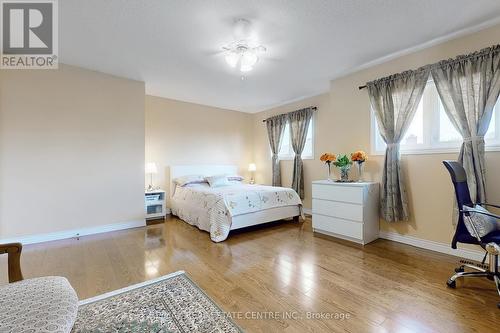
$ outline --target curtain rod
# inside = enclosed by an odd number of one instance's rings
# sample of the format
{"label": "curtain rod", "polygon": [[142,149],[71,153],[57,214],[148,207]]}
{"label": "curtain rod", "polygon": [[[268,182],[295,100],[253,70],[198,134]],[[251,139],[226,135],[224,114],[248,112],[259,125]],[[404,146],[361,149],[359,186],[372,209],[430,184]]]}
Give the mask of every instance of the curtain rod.
{"label": "curtain rod", "polygon": [[[317,107],[309,107],[313,110],[317,110]],[[270,118],[267,118],[262,121],[265,122]]]}
{"label": "curtain rod", "polygon": [[[457,63],[469,59],[476,58],[493,53],[497,53],[500,52],[500,44],[497,44],[490,47],[484,48],[478,51],[474,52],[464,55],[459,55],[455,57],[439,61],[432,64],[425,65],[421,67],[414,70],[409,70],[399,73],[390,75],[384,78],[378,79],[376,80],[384,80],[389,79],[395,76],[403,75],[409,72],[418,72],[418,71],[431,69],[437,67],[445,66]],[[357,88],[361,90],[368,86],[364,85]]]}

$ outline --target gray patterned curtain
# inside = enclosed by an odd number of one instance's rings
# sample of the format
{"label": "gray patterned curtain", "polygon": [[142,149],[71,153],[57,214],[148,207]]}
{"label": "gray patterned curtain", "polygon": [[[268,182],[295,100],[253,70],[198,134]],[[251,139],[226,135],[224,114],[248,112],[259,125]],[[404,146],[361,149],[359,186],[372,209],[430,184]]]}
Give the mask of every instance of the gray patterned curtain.
{"label": "gray patterned curtain", "polygon": [[304,186],[303,163],[301,156],[306,142],[308,129],[313,115],[313,108],[309,107],[304,109],[289,113],[288,116],[290,124],[291,144],[295,154],[294,161],[293,175],[292,188],[299,194],[300,198],[304,199]]}
{"label": "gray patterned curtain", "polygon": [[270,146],[272,153],[272,186],[281,186],[281,177],[279,156],[278,155],[281,147],[283,135],[286,126],[288,121],[287,115],[279,115],[266,119],[266,123],[268,135]]}
{"label": "gray patterned curtain", "polygon": [[450,120],[463,138],[459,159],[466,171],[470,194],[474,202],[486,202],[485,177],[485,147],[484,136],[488,129],[493,111],[500,93],[500,44],[472,54],[440,62],[432,67],[432,75],[445,110]]}
{"label": "gray patterned curtain", "polygon": [[383,139],[387,145],[384,163],[381,198],[381,217],[388,222],[403,221],[409,220],[409,213],[407,197],[400,162],[400,142],[409,126],[420,102],[429,75],[430,68],[429,66],[413,71],[409,71],[366,83],[372,108],[374,110],[379,130]]}

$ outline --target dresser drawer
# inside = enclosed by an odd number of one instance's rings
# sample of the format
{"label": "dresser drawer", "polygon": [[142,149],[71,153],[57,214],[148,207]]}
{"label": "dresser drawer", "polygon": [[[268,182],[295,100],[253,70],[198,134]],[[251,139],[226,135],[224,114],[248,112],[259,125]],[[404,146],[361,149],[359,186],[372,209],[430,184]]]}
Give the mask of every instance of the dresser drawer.
{"label": "dresser drawer", "polygon": [[321,199],[346,202],[359,204],[363,204],[363,195],[364,187],[354,187],[338,185],[334,185],[312,184],[312,199]]}
{"label": "dresser drawer", "polygon": [[317,199],[312,199],[312,214],[319,214],[334,217],[362,222],[363,220],[363,206],[361,205],[349,203]]}
{"label": "dresser drawer", "polygon": [[339,218],[313,214],[312,220],[312,224],[314,229],[320,231],[324,231],[344,236],[361,240],[363,239],[363,224],[351,221],[344,220]]}

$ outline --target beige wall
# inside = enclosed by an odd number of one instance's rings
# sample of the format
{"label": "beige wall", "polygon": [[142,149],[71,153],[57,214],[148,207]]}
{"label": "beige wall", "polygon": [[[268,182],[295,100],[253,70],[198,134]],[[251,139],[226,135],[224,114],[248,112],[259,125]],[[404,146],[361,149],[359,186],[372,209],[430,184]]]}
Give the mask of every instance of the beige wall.
{"label": "beige wall", "polygon": [[0,239],[94,227],[115,223],[143,220],[144,158],[144,83],[115,77],[75,67],[62,65],[59,70],[5,70],[0,72]]}
{"label": "beige wall", "polygon": [[[146,162],[157,162],[159,174],[154,177],[154,185],[159,185],[164,189],[169,190],[170,172],[170,166],[175,165],[210,164],[234,164],[240,166],[240,173],[244,176],[248,176],[246,171],[248,164],[252,162],[252,124],[253,116],[249,114],[157,97],[146,96],[145,110],[146,130]],[[145,182],[149,182],[148,176]]]}
{"label": "beige wall", "polygon": [[[318,106],[315,124],[315,160],[304,161],[306,187],[304,204],[306,208],[311,208],[311,181],[325,178],[325,169],[319,160],[320,153],[328,151],[335,152],[349,152],[360,149],[370,152],[370,114],[369,102],[366,90],[359,91],[357,87],[368,81],[395,73],[484,48],[500,42],[500,24],[492,28],[387,62],[333,81],[328,93],[256,114],[254,119],[255,159],[259,166],[258,181],[270,183],[270,156],[265,127],[261,120],[271,115],[291,111],[308,106]],[[404,155],[402,159],[413,217],[409,223],[388,223],[381,221],[380,230],[392,231],[420,238],[441,242],[449,242],[453,232],[451,224],[452,190],[449,178],[440,162],[445,159],[456,159],[458,154],[430,154],[426,155]],[[500,164],[500,152],[487,152],[486,157],[488,171],[487,178],[487,194],[490,202],[500,202],[500,175],[496,170]],[[379,181],[384,156],[371,156],[366,165],[366,178]],[[281,161],[284,184],[290,184],[293,165],[291,161]]]}
{"label": "beige wall", "polygon": [[[254,161],[258,166],[257,182],[270,183],[270,153],[263,119],[271,115],[291,111],[311,105],[319,107],[315,117],[315,159],[304,161],[306,186],[304,203],[306,208],[311,208],[311,181],[325,178],[325,167],[317,159],[322,152],[350,152],[359,148],[370,152],[370,123],[369,102],[366,92],[356,88],[367,81],[482,48],[499,42],[500,25],[489,29],[387,62],[332,81],[329,92],[253,115],[144,95],[144,83],[119,78],[62,64],[59,71],[0,71],[0,239],[83,228],[143,219],[144,160],[158,163],[159,171],[154,183],[168,190],[169,166],[179,164],[238,164],[242,174],[248,178],[247,165]],[[450,183],[440,161],[456,158],[457,154],[433,154],[429,155],[404,155],[403,163],[413,215],[411,222],[388,224],[381,220],[381,229],[441,242],[449,242],[453,230],[451,224],[452,193]],[[500,203],[500,176],[495,170],[500,161],[500,152],[489,152],[486,157],[488,170],[487,178],[489,199]],[[383,156],[371,156],[366,166],[366,178],[379,181]],[[292,161],[282,161],[283,184],[291,184]]]}

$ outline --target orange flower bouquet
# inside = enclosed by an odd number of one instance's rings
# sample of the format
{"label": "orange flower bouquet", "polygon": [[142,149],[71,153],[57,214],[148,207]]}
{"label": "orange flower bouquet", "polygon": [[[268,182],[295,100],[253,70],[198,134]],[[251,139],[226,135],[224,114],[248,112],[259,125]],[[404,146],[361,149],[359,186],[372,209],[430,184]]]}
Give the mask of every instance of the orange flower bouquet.
{"label": "orange flower bouquet", "polygon": [[364,163],[367,159],[367,154],[363,151],[359,150],[361,151],[357,151],[351,154],[351,161],[356,162],[358,170],[358,181],[361,182],[363,181],[363,165]]}
{"label": "orange flower bouquet", "polygon": [[336,155],[331,153],[325,153],[321,155],[320,160],[320,161],[324,162],[327,166],[328,173],[327,180],[331,181],[331,163],[335,162],[336,158]]}

